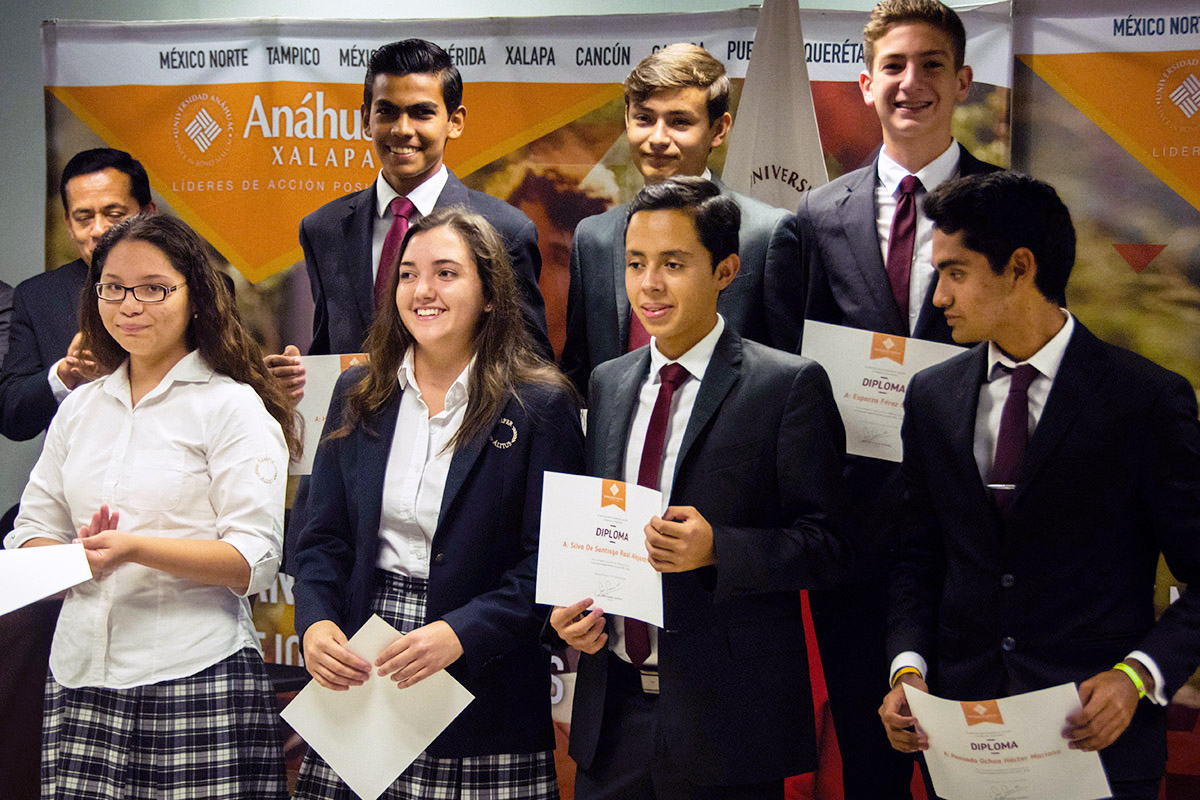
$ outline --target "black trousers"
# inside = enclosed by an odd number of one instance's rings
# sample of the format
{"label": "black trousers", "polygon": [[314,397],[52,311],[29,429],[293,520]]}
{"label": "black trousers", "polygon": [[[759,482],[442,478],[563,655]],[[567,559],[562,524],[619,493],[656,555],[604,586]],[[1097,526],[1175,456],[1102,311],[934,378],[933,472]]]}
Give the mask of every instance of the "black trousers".
{"label": "black trousers", "polygon": [[575,800],[782,800],[784,796],[783,779],[761,783],[730,786],[697,785],[670,763],[670,743],[659,741],[655,720],[656,696],[644,694],[634,683],[632,668],[623,662],[610,664],[601,739],[590,769],[576,771]]}

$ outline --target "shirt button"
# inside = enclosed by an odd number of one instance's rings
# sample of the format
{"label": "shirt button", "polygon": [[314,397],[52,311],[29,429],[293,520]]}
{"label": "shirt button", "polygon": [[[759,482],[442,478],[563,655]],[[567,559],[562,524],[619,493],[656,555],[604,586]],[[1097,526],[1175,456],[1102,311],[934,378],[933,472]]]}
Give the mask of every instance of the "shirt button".
{"label": "shirt button", "polygon": [[1000,581],[1002,588],[1012,588],[1015,583],[1015,577],[1011,574],[1006,573],[1001,576]]}
{"label": "shirt button", "polygon": [[435,555],[433,559],[434,563],[441,564],[444,559],[444,554],[440,552]]}
{"label": "shirt button", "polygon": [[1016,641],[1012,636],[1002,638],[1001,646],[1004,651],[1013,651],[1016,646]]}

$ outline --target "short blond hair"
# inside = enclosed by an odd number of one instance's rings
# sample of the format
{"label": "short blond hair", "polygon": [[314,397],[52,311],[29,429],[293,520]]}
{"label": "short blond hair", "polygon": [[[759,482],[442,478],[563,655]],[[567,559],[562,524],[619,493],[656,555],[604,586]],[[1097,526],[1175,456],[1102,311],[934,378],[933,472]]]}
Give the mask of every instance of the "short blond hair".
{"label": "short blond hair", "polygon": [[728,112],[729,104],[730,83],[723,64],[702,47],[687,43],[676,43],[661,49],[644,58],[623,82],[626,109],[634,103],[645,102],[654,92],[665,89],[699,88],[707,91],[706,103],[710,124]]}
{"label": "short blond hair", "polygon": [[955,69],[961,69],[965,61],[966,36],[963,24],[956,12],[938,0],[883,0],[875,6],[863,31],[864,43],[864,60],[867,71],[873,69],[875,43],[889,32],[891,28],[899,24],[920,22],[928,24],[947,34],[950,38]]}

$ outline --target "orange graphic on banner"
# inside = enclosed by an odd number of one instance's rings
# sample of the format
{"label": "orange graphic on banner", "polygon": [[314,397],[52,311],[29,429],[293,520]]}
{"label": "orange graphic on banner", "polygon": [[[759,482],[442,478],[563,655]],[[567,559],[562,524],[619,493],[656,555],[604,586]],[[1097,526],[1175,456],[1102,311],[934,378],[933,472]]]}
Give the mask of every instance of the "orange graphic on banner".
{"label": "orange graphic on banner", "polygon": [[626,510],[626,483],[619,481],[613,480],[611,481],[605,481],[602,486],[600,507],[615,506],[623,511]]}
{"label": "orange graphic on banner", "polygon": [[880,333],[873,333],[870,355],[870,360],[885,358],[892,360],[903,366],[906,343],[906,338]]}
{"label": "orange graphic on banner", "polygon": [[1091,53],[1017,56],[1030,68],[1186,201],[1200,210],[1200,50],[1133,53]]}
{"label": "orange graphic on banner", "polygon": [[[302,217],[334,198],[370,185],[379,167],[369,141],[361,138],[361,84],[316,84],[281,82],[179,86],[51,87],[47,89],[108,145],[129,151],[146,166],[154,190],[253,283],[281,271],[302,258],[296,234]],[[621,96],[620,84],[475,83],[466,86],[467,123],[465,133],[446,148],[446,165],[462,177]]]}
{"label": "orange graphic on banner", "polygon": [[1114,248],[1130,266],[1135,272],[1140,273],[1165,249],[1166,245],[1122,244],[1113,244]]}
{"label": "orange graphic on banner", "polygon": [[969,728],[975,724],[988,723],[1004,724],[998,705],[996,700],[961,702],[960,705]]}

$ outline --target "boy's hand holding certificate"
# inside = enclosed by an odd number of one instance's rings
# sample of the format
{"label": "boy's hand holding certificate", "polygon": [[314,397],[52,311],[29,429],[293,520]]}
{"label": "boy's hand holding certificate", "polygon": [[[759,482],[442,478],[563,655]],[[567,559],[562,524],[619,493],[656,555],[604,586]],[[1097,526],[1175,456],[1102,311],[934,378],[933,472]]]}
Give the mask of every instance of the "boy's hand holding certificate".
{"label": "boy's hand holding certificate", "polygon": [[644,528],[653,516],[663,513],[662,492],[620,481],[549,472],[544,475],[536,602],[556,606],[569,606],[589,596],[607,612],[640,620],[662,628],[663,612],[661,575],[649,564],[646,550]]}
{"label": "boy's hand holding certificate", "polygon": [[1033,798],[1054,798],[1058,800],[1097,800],[1112,795],[1098,753],[1071,749],[1062,733],[1068,716],[1080,708],[1078,690],[1072,683],[995,700],[962,702],[943,699],[906,685],[904,689],[908,705],[928,739],[930,748],[923,752],[935,790],[949,800],[983,800]]}

